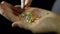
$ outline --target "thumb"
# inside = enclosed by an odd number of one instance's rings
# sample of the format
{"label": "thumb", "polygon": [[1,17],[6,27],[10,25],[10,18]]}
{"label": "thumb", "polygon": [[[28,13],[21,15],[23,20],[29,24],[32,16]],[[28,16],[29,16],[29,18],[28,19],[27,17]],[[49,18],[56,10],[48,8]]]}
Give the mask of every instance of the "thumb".
{"label": "thumb", "polygon": [[17,21],[12,23],[12,27],[17,27],[19,25],[17,23],[19,22]]}
{"label": "thumb", "polygon": [[17,21],[12,23],[12,27],[17,27],[21,25],[21,21]]}
{"label": "thumb", "polygon": [[26,29],[29,29],[31,25],[25,22],[21,21],[17,21],[12,23],[12,27],[18,27]]}
{"label": "thumb", "polygon": [[16,27],[17,25],[15,21],[12,25],[12,27]]}

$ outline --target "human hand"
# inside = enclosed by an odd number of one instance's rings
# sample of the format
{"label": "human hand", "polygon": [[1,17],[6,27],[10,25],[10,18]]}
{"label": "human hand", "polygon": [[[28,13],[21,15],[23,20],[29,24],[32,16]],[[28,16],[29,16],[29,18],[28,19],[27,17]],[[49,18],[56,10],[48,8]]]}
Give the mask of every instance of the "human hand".
{"label": "human hand", "polygon": [[20,14],[21,11],[21,8],[15,7],[12,5],[4,1],[2,1],[0,5],[0,14],[9,20],[13,21],[12,22],[20,20],[19,19],[17,16]]}
{"label": "human hand", "polygon": [[13,22],[12,27],[18,27],[26,29],[32,31],[34,33],[47,32],[51,32],[51,31],[60,33],[60,26],[59,28],[60,24],[60,15],[50,11],[38,8],[30,7],[25,10],[26,11],[32,11],[32,13],[36,15],[41,16],[40,19],[36,20],[35,21],[31,23],[27,23],[26,20],[27,19],[23,19],[18,21]]}
{"label": "human hand", "polygon": [[[2,15],[13,22],[12,27],[16,27],[14,26],[18,27],[23,28],[30,30],[34,33],[45,32],[55,31],[59,33],[60,33],[60,15],[53,12],[50,12],[50,11],[38,8],[31,7],[30,9],[30,7],[24,10],[28,11],[32,11],[32,13],[36,15],[41,16],[41,18],[37,20],[35,20],[35,21],[31,23],[27,23],[25,20],[25,19],[20,20],[19,17],[14,14],[13,13],[14,10],[11,9],[12,6],[11,5],[6,3],[7,4],[0,4],[0,14]],[[20,7],[16,6],[14,6],[18,8]],[[8,5],[8,6],[7,7],[7,5]],[[8,10],[7,11],[7,9],[8,9]],[[20,11],[20,10],[19,9],[19,11]]]}

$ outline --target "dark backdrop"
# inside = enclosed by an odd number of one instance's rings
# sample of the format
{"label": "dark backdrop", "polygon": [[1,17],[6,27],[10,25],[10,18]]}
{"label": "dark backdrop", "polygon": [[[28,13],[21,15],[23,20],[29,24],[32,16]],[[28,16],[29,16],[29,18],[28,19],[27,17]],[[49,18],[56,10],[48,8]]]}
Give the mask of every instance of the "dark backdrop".
{"label": "dark backdrop", "polygon": [[[55,0],[33,0],[31,6],[36,7],[43,8],[44,9],[51,10],[51,9],[53,5]],[[3,1],[5,1],[14,5],[19,5],[20,4],[20,0],[4,0]],[[2,1],[0,0],[0,3]]]}
{"label": "dark backdrop", "polygon": [[[11,33],[9,34],[16,34],[14,33],[23,34],[30,34],[28,33],[32,34],[33,34],[33,33],[27,30],[22,29],[17,27],[18,28],[12,28],[11,26],[12,22],[8,20],[1,15],[0,16],[0,34],[4,34],[3,33],[7,34]],[[45,9],[50,10],[51,10],[51,9],[53,5],[55,0],[33,0],[33,3],[32,1],[31,7],[36,7]],[[20,4],[20,0],[4,0],[5,1],[12,4],[13,5],[19,5]],[[53,32],[49,33],[45,33],[48,34],[56,34]],[[0,2],[3,1],[3,0],[0,0]]]}

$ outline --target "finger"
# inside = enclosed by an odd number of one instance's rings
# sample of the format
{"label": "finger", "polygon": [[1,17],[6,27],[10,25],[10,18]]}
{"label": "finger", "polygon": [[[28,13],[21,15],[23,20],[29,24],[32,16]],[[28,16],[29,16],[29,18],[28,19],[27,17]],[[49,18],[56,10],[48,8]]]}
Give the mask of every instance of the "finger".
{"label": "finger", "polygon": [[3,15],[3,11],[4,13],[3,8],[0,3],[0,14]]}
{"label": "finger", "polygon": [[12,25],[12,27],[17,27],[17,25],[15,21]]}
{"label": "finger", "polygon": [[[13,22],[19,20],[19,18],[13,13],[15,9],[13,11],[10,6],[7,6],[7,3],[2,3],[4,4],[1,4],[3,8],[3,12],[5,12],[3,14],[6,19],[7,17],[7,19],[12,21]],[[14,7],[14,6],[13,5],[13,7]]]}
{"label": "finger", "polygon": [[31,25],[27,23],[22,20],[23,21],[17,21],[12,24],[12,27],[16,27],[14,26],[26,29],[30,29],[30,27]]}
{"label": "finger", "polygon": [[21,13],[21,9],[19,8],[14,7],[13,5],[4,1],[1,2],[1,3],[4,7],[9,8],[14,11],[12,11],[13,13],[13,14],[17,15],[16,16],[20,14]]}
{"label": "finger", "polygon": [[19,5],[15,5],[14,7],[22,11],[21,6]]}
{"label": "finger", "polygon": [[21,8],[21,5],[15,5],[14,7],[18,9],[19,9],[22,13],[24,9]]}
{"label": "finger", "polygon": [[21,6],[20,5],[16,5],[13,7],[20,7],[21,9]]}
{"label": "finger", "polygon": [[21,25],[21,21],[17,21],[12,23],[12,27],[17,27]]}
{"label": "finger", "polygon": [[25,3],[25,8],[29,7],[31,4],[32,0],[26,0]]}
{"label": "finger", "polygon": [[12,5],[11,4],[4,1],[2,1],[1,4],[3,5],[7,5],[7,7],[11,7],[10,8],[14,6]]}

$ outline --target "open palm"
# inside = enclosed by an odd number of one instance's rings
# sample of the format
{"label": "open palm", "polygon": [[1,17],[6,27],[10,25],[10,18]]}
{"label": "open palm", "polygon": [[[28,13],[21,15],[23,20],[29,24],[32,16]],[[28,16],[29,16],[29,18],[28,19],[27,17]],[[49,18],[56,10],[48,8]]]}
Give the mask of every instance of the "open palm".
{"label": "open palm", "polygon": [[[55,31],[59,33],[60,33],[60,26],[59,28],[60,24],[60,15],[57,14],[49,11],[47,10],[37,8],[31,7],[30,9],[30,7],[24,10],[27,11],[32,11],[33,13],[34,14],[42,17],[39,18],[39,20],[35,20],[35,21],[31,23],[28,23],[24,20],[26,19],[19,20],[19,17],[17,15],[19,14],[16,15],[12,12],[16,11],[19,7],[19,5],[15,6],[15,7],[5,2],[2,2],[0,5],[0,14],[7,18],[7,19],[12,21],[13,23],[12,22],[12,27],[16,26],[30,30],[34,33],[38,32],[36,33],[42,32],[46,32]],[[19,11],[21,11],[20,9]],[[13,7],[13,8],[12,9],[12,7]],[[15,8],[17,9],[14,9]]]}

